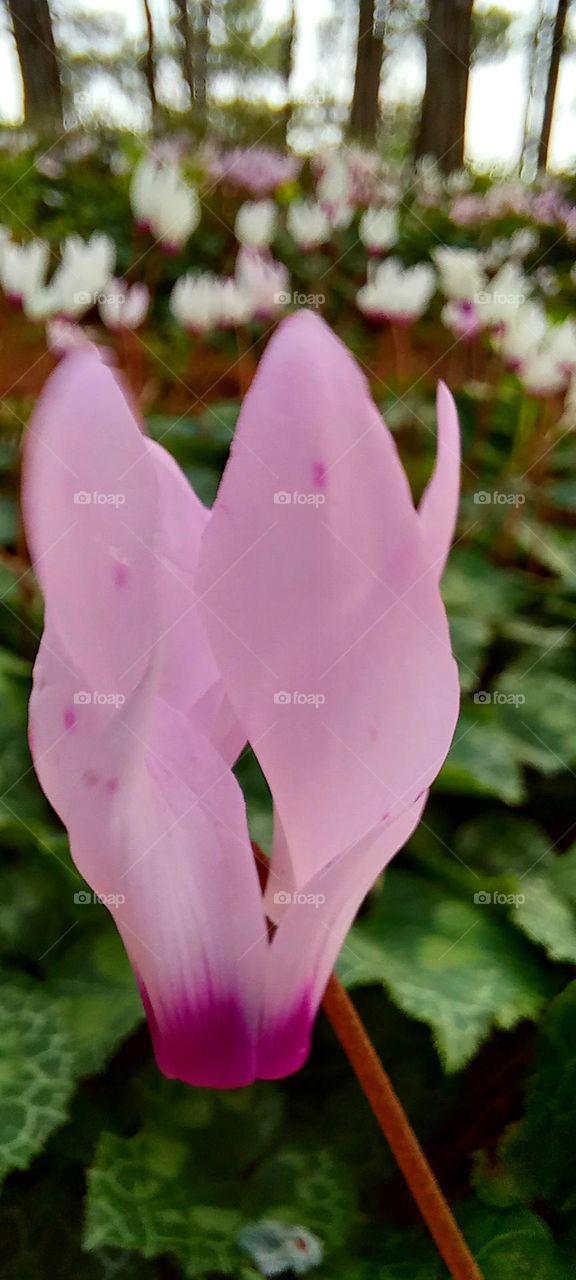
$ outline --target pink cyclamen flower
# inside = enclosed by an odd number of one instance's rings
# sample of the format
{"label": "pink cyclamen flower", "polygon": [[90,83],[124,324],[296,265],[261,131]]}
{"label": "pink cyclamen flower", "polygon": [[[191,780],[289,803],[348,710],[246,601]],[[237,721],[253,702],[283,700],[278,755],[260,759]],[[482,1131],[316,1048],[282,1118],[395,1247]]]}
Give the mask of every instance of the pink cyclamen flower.
{"label": "pink cyclamen flower", "polygon": [[[284,321],[271,340],[244,406],[213,512],[204,509],[171,456],[143,434],[115,374],[92,349],[70,353],[52,376],[30,425],[25,470],[25,511],[29,541],[45,600],[45,628],[35,670],[30,712],[33,759],[43,788],[68,829],[73,857],[82,875],[109,906],[137,976],[161,1070],[194,1085],[230,1087],[289,1074],[306,1061],[314,1019],[332,967],[364,895],[419,821],[428,790],[448,751],[458,712],[458,678],[438,584],[452,536],[458,500],[459,452],[457,416],[449,391],[438,388],[439,448],[433,475],[417,512],[398,455],[352,356],[318,316],[303,311]],[[266,893],[261,892],[249,838],[243,796],[230,767],[248,740],[269,782],[275,810],[274,844]]]}

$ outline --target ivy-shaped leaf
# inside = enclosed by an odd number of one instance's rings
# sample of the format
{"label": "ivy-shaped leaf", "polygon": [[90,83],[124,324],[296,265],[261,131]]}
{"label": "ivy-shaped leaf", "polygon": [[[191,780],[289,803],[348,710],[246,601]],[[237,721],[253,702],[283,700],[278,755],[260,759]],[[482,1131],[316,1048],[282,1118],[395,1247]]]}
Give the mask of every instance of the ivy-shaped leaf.
{"label": "ivy-shaped leaf", "polygon": [[0,993],[0,1179],[11,1169],[25,1169],[53,1131],[63,1123],[67,1116],[67,1105],[74,1087],[74,1058],[67,1030],[55,1010],[40,992],[5,985]]}
{"label": "ivy-shaped leaf", "polygon": [[[143,1010],[131,969],[116,929],[109,920],[100,930],[87,933],[56,960],[47,985],[47,994],[68,1029],[75,1057],[75,1066],[78,1075],[93,1074],[101,1070],[119,1045],[129,1036],[143,1019]],[[79,911],[93,910],[107,915],[106,909],[94,904],[78,907]]]}
{"label": "ivy-shaped leaf", "polygon": [[538,963],[537,953],[510,925],[500,904],[468,901],[448,890],[444,885],[393,867],[385,877],[383,892],[373,902],[372,911],[351,930],[338,965],[347,986],[382,982],[393,1000],[409,1015],[429,1024],[442,1061],[449,1072],[464,1067],[494,1026],[508,1030],[524,1018],[535,1018],[547,998],[554,993],[554,982]]}

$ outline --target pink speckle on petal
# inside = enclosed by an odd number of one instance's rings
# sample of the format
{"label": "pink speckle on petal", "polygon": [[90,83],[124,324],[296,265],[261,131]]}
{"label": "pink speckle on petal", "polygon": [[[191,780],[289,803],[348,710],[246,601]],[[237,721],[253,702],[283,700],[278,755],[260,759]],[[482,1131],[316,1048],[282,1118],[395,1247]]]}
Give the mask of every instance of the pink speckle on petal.
{"label": "pink speckle on petal", "polygon": [[313,481],[314,485],[321,488],[325,485],[327,477],[327,468],[323,462],[315,462],[313,465]]}
{"label": "pink speckle on petal", "polygon": [[74,728],[77,722],[76,714],[72,708],[66,708],[64,712],[63,721],[64,719],[64,725],[67,730]]}
{"label": "pink speckle on petal", "polygon": [[114,583],[117,588],[121,589],[125,587],[129,579],[129,570],[127,565],[122,563],[117,563],[114,567]]}
{"label": "pink speckle on petal", "polygon": [[114,777],[106,781],[106,791],[110,794],[114,794],[118,789],[119,784],[118,779]]}
{"label": "pink speckle on petal", "polygon": [[91,771],[87,771],[82,775],[82,779],[85,784],[86,785],[91,787],[97,785],[99,781],[99,776]]}

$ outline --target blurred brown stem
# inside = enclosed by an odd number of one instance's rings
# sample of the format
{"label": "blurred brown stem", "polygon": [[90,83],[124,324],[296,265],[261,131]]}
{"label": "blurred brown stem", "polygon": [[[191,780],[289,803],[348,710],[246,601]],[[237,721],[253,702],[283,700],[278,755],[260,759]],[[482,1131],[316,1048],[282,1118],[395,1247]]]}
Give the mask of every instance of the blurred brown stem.
{"label": "blurred brown stem", "polygon": [[413,373],[413,352],[410,329],[407,325],[398,323],[390,323],[390,329],[395,359],[397,381],[399,390],[404,390],[409,386]]}
{"label": "blurred brown stem", "polygon": [[482,1276],[420,1146],[399,1100],[350,998],[336,976],[332,974],[325,994],[323,1007],[352,1067],[380,1128],[385,1137],[442,1257],[454,1280],[482,1280]]}

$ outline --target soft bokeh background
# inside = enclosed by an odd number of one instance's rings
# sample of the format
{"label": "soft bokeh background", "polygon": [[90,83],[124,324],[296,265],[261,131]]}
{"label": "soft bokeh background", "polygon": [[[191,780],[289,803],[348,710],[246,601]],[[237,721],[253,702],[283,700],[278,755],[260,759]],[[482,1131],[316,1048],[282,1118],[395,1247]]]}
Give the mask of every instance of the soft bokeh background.
{"label": "soft bokeh background", "polygon": [[[31,570],[18,506],[22,444],[38,391],[68,346],[88,338],[112,347],[149,432],[172,452],[206,504],[213,501],[243,397],[278,319],[305,304],[319,310],[353,351],[394,434],[417,499],[434,463],[436,382],[443,375],[459,400],[464,454],[461,521],[443,586],[463,688],[461,722],[419,830],[370,895],[342,951],[339,966],[487,1280],[573,1280],[575,1251],[576,1037],[576,646],[576,357],[575,4],[560,1],[388,0],[377,39],[368,0],[184,0],[143,5],[12,0],[3,6],[0,51],[0,1168],[0,1280],[257,1280],[264,1275],[316,1274],[320,1280],[447,1280],[440,1261],[338,1046],[321,1015],[309,1064],[293,1079],[230,1094],[188,1089],[157,1074],[132,976],[106,909],[94,901],[71,863],[66,835],[35,782],[25,735],[31,670],[42,625],[42,601]],[[254,839],[270,850],[270,796],[254,756],[245,750],[238,763]]]}

